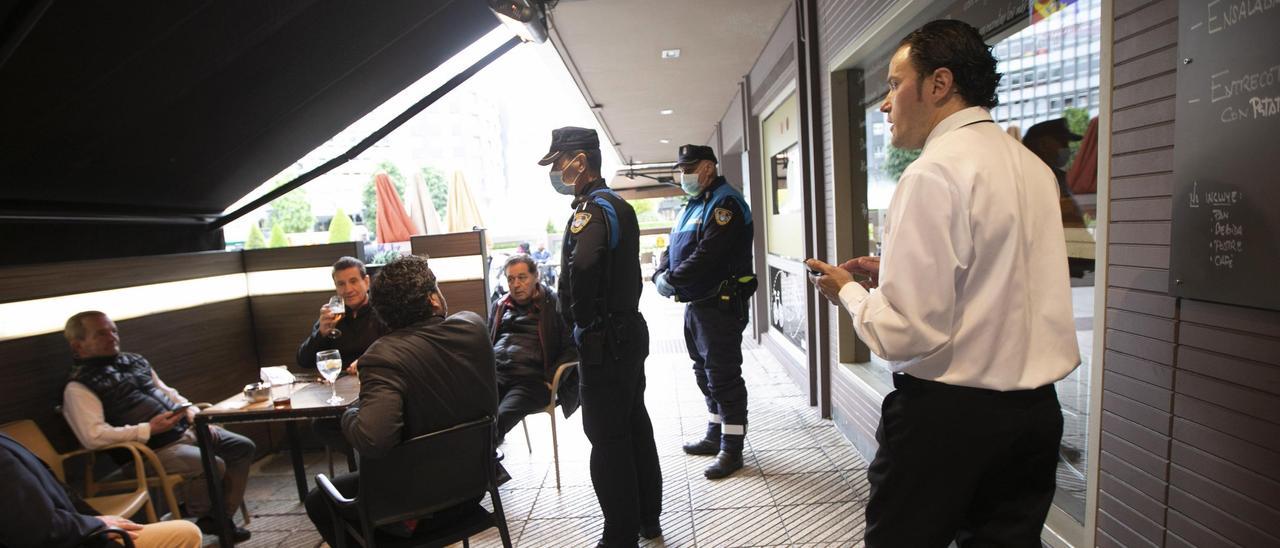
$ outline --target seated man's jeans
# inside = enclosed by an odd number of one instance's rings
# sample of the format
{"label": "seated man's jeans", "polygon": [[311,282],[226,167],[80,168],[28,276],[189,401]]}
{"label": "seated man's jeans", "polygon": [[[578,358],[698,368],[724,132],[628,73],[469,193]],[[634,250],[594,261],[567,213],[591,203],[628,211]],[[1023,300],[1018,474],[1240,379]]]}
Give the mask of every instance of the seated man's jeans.
{"label": "seated man's jeans", "polygon": [[499,387],[499,400],[496,435],[499,443],[504,439],[505,435],[519,423],[524,416],[544,410],[550,402],[550,391],[545,383],[527,380],[508,383],[500,382]]}
{"label": "seated man's jeans", "polygon": [[[194,517],[202,517],[208,514],[211,508],[200,450],[198,446],[194,429],[188,429],[178,441],[154,451],[168,474],[180,474],[186,481],[182,482],[188,513]],[[214,426],[211,430],[217,473],[222,476],[227,515],[232,516],[242,503],[256,446],[249,438]]]}

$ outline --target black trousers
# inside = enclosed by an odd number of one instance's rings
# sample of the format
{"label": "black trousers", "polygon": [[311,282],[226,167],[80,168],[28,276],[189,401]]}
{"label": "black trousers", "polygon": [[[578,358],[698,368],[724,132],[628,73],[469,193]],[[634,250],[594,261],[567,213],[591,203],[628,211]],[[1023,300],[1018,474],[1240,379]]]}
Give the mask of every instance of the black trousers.
{"label": "black trousers", "polygon": [[686,306],[684,333],[689,356],[693,362],[693,369],[698,387],[703,394],[710,414],[719,415],[726,425],[747,425],[747,389],[742,376],[742,333],[747,323],[731,312],[720,309],[712,301],[706,304],[696,303]]}
{"label": "black trousers", "polygon": [[496,421],[497,425],[497,437],[499,441],[522,420],[524,416],[544,410],[550,402],[550,391],[546,385],[537,381],[513,382],[507,383],[500,383],[498,388],[499,392],[499,402]]}
{"label": "black trousers", "polygon": [[632,324],[616,326],[630,338],[621,344],[605,340],[611,336],[602,331],[587,332],[580,347],[579,372],[584,431],[591,444],[590,467],[592,482],[605,520],[603,538],[607,546],[636,546],[641,525],[658,525],[662,501],[662,478],[651,421],[644,403],[645,376],[644,361],[648,353],[648,333],[642,317],[636,314],[637,320],[622,322]]}
{"label": "black trousers", "polygon": [[1039,536],[1055,491],[1055,473],[1063,424],[1059,403],[1052,384],[1032,390],[1005,392],[949,385],[898,374],[894,375],[895,390],[886,397],[876,437],[880,445],[867,473],[872,490],[866,511],[866,547],[945,547],[954,540],[961,547],[1041,547]]}
{"label": "black trousers", "polygon": [[[332,547],[337,545],[337,535],[342,534],[346,540],[346,546],[355,548],[361,546],[351,534],[347,532],[343,524],[334,523],[325,493],[314,487],[305,498],[304,505],[308,516],[327,544]],[[448,527],[472,512],[482,499],[478,498],[436,513],[428,518],[419,519],[415,530],[424,531]],[[359,473],[352,473],[330,478],[336,489],[345,497],[356,497],[358,493]],[[359,529],[360,519],[356,509],[353,507],[340,510],[339,516]],[[392,536],[405,536],[401,534],[383,532]]]}

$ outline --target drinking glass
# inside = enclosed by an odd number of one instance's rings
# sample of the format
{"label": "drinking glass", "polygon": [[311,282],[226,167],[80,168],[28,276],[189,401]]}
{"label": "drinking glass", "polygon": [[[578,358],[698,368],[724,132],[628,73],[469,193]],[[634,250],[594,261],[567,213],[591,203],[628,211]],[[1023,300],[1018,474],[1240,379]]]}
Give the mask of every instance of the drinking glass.
{"label": "drinking glass", "polygon": [[344,399],[336,394],[336,379],[343,368],[340,353],[337,349],[317,352],[316,357],[317,368],[319,372],[331,385],[331,397],[326,400],[326,404],[335,405],[344,401]]}
{"label": "drinking glass", "polygon": [[345,313],[345,303],[341,296],[335,295],[330,298],[328,305],[330,313],[334,316],[333,320],[335,327],[329,331],[328,338],[335,339],[342,336],[342,332],[336,326]]}

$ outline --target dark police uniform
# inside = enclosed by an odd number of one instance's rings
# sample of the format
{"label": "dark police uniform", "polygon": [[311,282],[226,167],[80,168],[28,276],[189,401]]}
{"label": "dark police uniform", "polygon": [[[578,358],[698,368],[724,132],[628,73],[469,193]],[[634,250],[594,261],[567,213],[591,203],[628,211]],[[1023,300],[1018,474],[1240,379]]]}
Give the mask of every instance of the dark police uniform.
{"label": "dark police uniform", "polygon": [[[740,459],[747,421],[747,390],[742,377],[742,333],[748,321],[748,300],[755,287],[752,259],[753,229],[750,210],[741,194],[721,176],[687,203],[671,233],[669,247],[664,253],[655,276],[664,275],[667,284],[675,289],[675,300],[688,303],[685,315],[685,339],[698,387],[704,395],[710,417],[705,440],[685,445],[685,451],[694,454],[716,454],[717,450]],[[681,147],[680,164],[704,160],[716,161],[709,147],[686,145]],[[706,472],[708,478],[722,477],[733,470],[717,471],[714,463]]]}
{"label": "dark police uniform", "polygon": [[[647,325],[637,306],[642,288],[638,248],[639,229],[633,207],[606,186],[604,179],[598,179],[580,188],[573,202],[574,212],[565,230],[559,286],[559,307],[567,325],[573,326],[579,352],[579,372],[584,431],[592,445],[590,468],[593,485],[605,518],[603,543],[608,546],[636,546],[637,533],[657,531],[661,507],[662,479],[651,422],[644,404],[644,363],[649,345]],[[548,165],[561,153],[599,150],[595,131],[581,128],[563,128],[553,131],[551,151],[539,164]]]}

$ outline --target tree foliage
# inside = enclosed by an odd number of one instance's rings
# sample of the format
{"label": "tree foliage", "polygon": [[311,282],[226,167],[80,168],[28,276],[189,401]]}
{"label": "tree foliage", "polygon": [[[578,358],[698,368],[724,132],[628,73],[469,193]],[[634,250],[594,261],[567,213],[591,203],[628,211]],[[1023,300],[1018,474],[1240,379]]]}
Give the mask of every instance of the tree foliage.
{"label": "tree foliage", "polygon": [[270,241],[268,247],[272,248],[287,247],[290,245],[281,224],[276,223],[272,225]]}
{"label": "tree foliage", "polygon": [[404,177],[394,163],[388,160],[384,160],[378,164],[377,169],[366,184],[362,192],[363,219],[371,237],[376,237],[376,206],[377,202],[375,181],[378,172],[386,172],[402,201],[406,185]]}
{"label": "tree foliage", "polygon": [[269,221],[272,227],[280,226],[285,233],[307,232],[312,230],[314,223],[314,217],[311,209],[311,205],[303,188],[298,188],[271,202],[271,212],[269,216]]}
{"label": "tree foliage", "polygon": [[432,203],[440,219],[444,219],[446,211],[448,194],[448,183],[442,171],[434,167],[424,167],[421,172],[427,189],[431,197]]}
{"label": "tree foliage", "polygon": [[[1089,112],[1085,109],[1074,107],[1069,107],[1064,110],[1063,117],[1066,121],[1070,132],[1080,135],[1084,135],[1088,127],[1090,119]],[[1070,141],[1069,147],[1072,160],[1082,141]]]}
{"label": "tree foliage", "polygon": [[250,225],[249,231],[246,240],[245,249],[261,249],[266,247],[266,241],[264,235],[256,222]]}
{"label": "tree foliage", "polygon": [[337,243],[351,241],[352,237],[351,235],[353,227],[353,223],[349,216],[339,207],[335,213],[329,227],[329,243]]}
{"label": "tree foliage", "polygon": [[886,145],[887,153],[885,163],[883,167],[884,171],[892,181],[896,182],[908,166],[919,157],[921,150],[917,149],[902,149],[894,147],[891,145]]}

